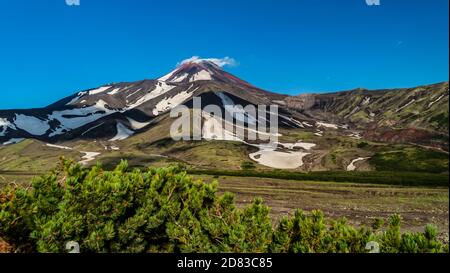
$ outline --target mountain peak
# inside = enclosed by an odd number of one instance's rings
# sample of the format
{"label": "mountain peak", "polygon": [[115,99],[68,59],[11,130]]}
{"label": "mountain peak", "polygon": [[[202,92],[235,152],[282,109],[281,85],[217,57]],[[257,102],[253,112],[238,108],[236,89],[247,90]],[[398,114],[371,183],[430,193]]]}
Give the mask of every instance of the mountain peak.
{"label": "mountain peak", "polygon": [[228,57],[220,58],[201,58],[197,56],[193,56],[192,58],[186,59],[179,63],[179,66],[186,64],[197,64],[201,65],[202,64],[206,65],[215,66],[221,69],[225,66],[234,66],[236,65],[236,61],[232,58]]}
{"label": "mountain peak", "polygon": [[202,60],[197,60],[186,62],[183,63],[178,66],[177,69],[187,69],[196,68],[200,70],[207,70],[211,69],[216,70],[214,69],[223,70],[222,67],[211,61],[204,59],[200,59]]}
{"label": "mountain peak", "polygon": [[202,62],[200,63],[184,63],[168,74],[158,79],[158,80],[172,83],[191,82],[201,80],[211,80],[213,79],[212,75],[216,73],[220,68],[211,63]]}
{"label": "mountain peak", "polygon": [[206,59],[202,59],[198,57],[193,57],[183,61],[178,64],[177,68],[168,74],[158,79],[158,80],[166,82],[175,83],[179,83],[192,82],[202,80],[216,80],[224,78],[225,72],[222,68],[227,65],[234,65],[235,61],[228,57],[222,59],[212,58]]}

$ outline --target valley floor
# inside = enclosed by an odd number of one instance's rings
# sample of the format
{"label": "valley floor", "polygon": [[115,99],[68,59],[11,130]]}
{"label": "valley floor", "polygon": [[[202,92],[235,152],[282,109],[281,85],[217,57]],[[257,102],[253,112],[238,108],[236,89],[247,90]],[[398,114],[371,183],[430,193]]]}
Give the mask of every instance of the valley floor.
{"label": "valley floor", "polygon": [[383,185],[343,183],[291,181],[267,178],[219,176],[215,178],[208,175],[195,176],[209,182],[218,179],[221,192],[228,191],[236,194],[236,201],[239,206],[248,205],[256,196],[264,199],[266,205],[272,208],[271,213],[274,221],[285,215],[292,213],[297,209],[301,209],[305,211],[322,210],[327,217],[334,218],[346,217],[350,223],[357,225],[371,225],[375,218],[381,217],[386,221],[392,215],[396,213],[402,215],[402,230],[407,231],[421,231],[427,223],[435,224],[439,230],[441,239],[448,242],[449,218],[449,193],[448,188],[420,188]]}

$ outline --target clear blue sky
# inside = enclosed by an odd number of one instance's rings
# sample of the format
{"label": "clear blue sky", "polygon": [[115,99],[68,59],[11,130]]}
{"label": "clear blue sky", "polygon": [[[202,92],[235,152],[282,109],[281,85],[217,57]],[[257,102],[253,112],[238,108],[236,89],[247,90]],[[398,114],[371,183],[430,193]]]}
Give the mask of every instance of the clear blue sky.
{"label": "clear blue sky", "polygon": [[291,94],[344,90],[358,87],[375,88],[408,87],[448,80],[449,67],[448,20],[448,0],[381,0],[381,6],[367,6],[364,0],[229,0],[225,1],[213,0],[82,0],[79,7],[67,6],[64,0],[0,0],[0,109],[41,107],[81,90],[112,82],[157,78],[173,69],[178,62],[195,55],[207,58],[228,56],[238,60],[239,66],[226,68],[228,71],[264,89]]}

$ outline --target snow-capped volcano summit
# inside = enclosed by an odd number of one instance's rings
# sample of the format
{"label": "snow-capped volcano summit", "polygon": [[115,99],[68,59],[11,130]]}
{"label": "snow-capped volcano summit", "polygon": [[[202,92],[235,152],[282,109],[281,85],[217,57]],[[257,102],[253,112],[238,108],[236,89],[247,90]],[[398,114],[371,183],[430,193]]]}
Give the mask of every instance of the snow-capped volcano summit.
{"label": "snow-capped volcano summit", "polygon": [[176,83],[181,82],[193,82],[199,80],[212,80],[214,74],[220,74],[221,68],[212,62],[204,60],[200,61],[186,62],[182,64],[174,70],[168,74],[158,79],[161,81]]}
{"label": "snow-capped volcano summit", "polygon": [[186,83],[198,81],[210,81],[212,80],[232,84],[239,84],[248,86],[255,87],[244,81],[223,70],[223,66],[227,59],[192,59],[184,61],[174,70],[168,74],[160,78],[158,80],[170,83]]}

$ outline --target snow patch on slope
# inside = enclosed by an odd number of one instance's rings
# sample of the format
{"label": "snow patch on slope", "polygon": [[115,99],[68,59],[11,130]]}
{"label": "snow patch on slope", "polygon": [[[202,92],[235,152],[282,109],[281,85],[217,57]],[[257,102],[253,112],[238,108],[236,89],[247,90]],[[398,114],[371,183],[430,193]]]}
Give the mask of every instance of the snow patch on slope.
{"label": "snow patch on slope", "polygon": [[108,115],[115,112],[114,110],[108,109],[105,101],[99,99],[95,105],[83,108],[79,108],[68,110],[59,111],[55,111],[50,115],[48,116],[49,120],[58,120],[61,125],[52,132],[49,136],[54,136],[62,133],[63,130],[69,130],[79,128],[100,118]]}
{"label": "snow patch on slope", "polygon": [[242,142],[243,140],[239,139],[234,133],[227,130],[223,125],[223,121],[222,119],[211,114],[203,111],[202,116],[204,119],[202,131],[202,138],[208,140],[221,140],[234,141],[238,141]]}
{"label": "snow patch on slope", "polygon": [[211,75],[208,71],[204,70],[201,70],[201,71],[195,74],[190,78],[190,82],[202,80],[212,80],[212,76]]}
{"label": "snow patch on slope", "polygon": [[322,127],[334,129],[338,129],[338,125],[329,123],[321,122],[316,122],[316,126],[318,127]]}
{"label": "snow patch on slope", "polygon": [[435,100],[429,103],[428,108],[432,106],[434,104],[442,99],[445,95],[444,93],[443,95],[442,95]]}
{"label": "snow patch on slope", "polygon": [[16,127],[28,132],[29,133],[33,135],[44,135],[50,128],[50,127],[47,122],[37,118],[33,116],[29,116],[22,114],[16,114],[15,117],[14,123]]}
{"label": "snow patch on slope", "polygon": [[5,135],[8,128],[15,129],[16,129],[15,125],[10,122],[5,118],[0,118],[0,136],[4,136]]}
{"label": "snow patch on slope", "polygon": [[181,82],[189,76],[189,74],[187,73],[182,74],[184,75],[179,76],[169,82]]}
{"label": "snow patch on slope", "polygon": [[94,160],[97,156],[101,154],[102,153],[94,152],[88,152],[82,151],[80,152],[86,154],[81,158],[84,159],[78,162],[83,165],[87,165],[90,161]]}
{"label": "snow patch on slope", "polygon": [[65,146],[51,144],[47,143],[46,146],[53,148],[68,150],[72,150],[72,148]]}
{"label": "snow patch on slope", "polygon": [[102,87],[89,91],[89,95],[93,95],[101,93],[109,89],[111,87],[109,86],[105,86],[103,87]]}
{"label": "snow patch on slope", "polygon": [[132,119],[128,117],[127,118],[128,122],[129,121],[132,128],[132,129],[137,130],[139,130],[149,125],[152,122],[139,122]]}
{"label": "snow patch on slope", "polygon": [[153,110],[153,115],[157,116],[158,115],[163,112],[167,111],[179,105],[192,96],[193,92],[183,91],[170,98],[165,98],[158,102],[157,104]]}
{"label": "snow patch on slope", "polygon": [[129,129],[124,125],[122,123],[118,122],[116,126],[117,132],[116,136],[109,140],[110,141],[114,141],[123,140],[129,137],[134,134],[134,131],[133,131]]}
{"label": "snow patch on slope", "polygon": [[361,105],[366,105],[370,103],[371,99],[371,97],[367,97],[365,99],[364,97],[363,103],[362,101]]}
{"label": "snow patch on slope", "polygon": [[312,143],[308,143],[300,141],[299,141],[295,143],[282,143],[278,142],[276,143],[288,149],[292,150],[296,148],[301,148],[307,150],[309,150],[316,146],[316,144]]}
{"label": "snow patch on slope", "polygon": [[71,101],[66,104],[67,105],[71,105],[78,101],[81,97],[82,96],[78,95],[76,97],[71,100]]}
{"label": "snow patch on slope", "polygon": [[217,92],[219,93],[215,93],[221,100],[223,105],[225,109],[230,115],[234,115],[236,119],[242,122],[246,122],[246,121],[250,124],[254,125],[257,122],[255,118],[251,116],[242,108],[235,107],[235,104],[233,100],[223,92]]}
{"label": "snow patch on slope", "polygon": [[116,88],[111,91],[106,94],[110,95],[113,95],[118,93],[121,89],[122,88]]}
{"label": "snow patch on slope", "polygon": [[175,70],[158,79],[158,81],[166,82],[164,81],[166,81],[173,76],[173,74],[178,70]]}
{"label": "snow patch on slope", "polygon": [[357,162],[369,159],[370,158],[358,158],[356,159],[355,159],[348,165],[346,169],[348,170],[346,171],[354,171],[356,170],[356,166],[354,164]]}
{"label": "snow patch on slope", "polygon": [[14,144],[18,143],[24,140],[24,138],[13,138],[3,143],[3,145],[7,145]]}
{"label": "snow patch on slope", "polygon": [[362,138],[359,132],[351,132],[348,136],[351,138],[358,140],[362,139]]}
{"label": "snow patch on slope", "polygon": [[126,96],[126,98],[128,98],[134,95],[143,89],[141,88],[140,88],[135,91]]}
{"label": "snow patch on slope", "polygon": [[323,131],[319,130],[313,134],[320,137],[324,136],[323,135]]}
{"label": "snow patch on slope", "polygon": [[158,81],[155,88],[150,92],[143,96],[138,100],[134,103],[128,106],[127,108],[130,109],[137,107],[150,100],[166,93],[176,87],[177,86],[169,85],[162,81]]}
{"label": "snow patch on slope", "polygon": [[303,158],[310,153],[298,152],[284,152],[269,150],[263,150],[255,153],[250,154],[249,157],[260,164],[266,166],[273,168],[280,169],[295,169],[303,166]]}
{"label": "snow patch on slope", "polygon": [[399,112],[405,108],[409,106],[417,100],[413,99],[412,100],[408,102],[408,103],[401,107],[396,110],[396,112]]}

